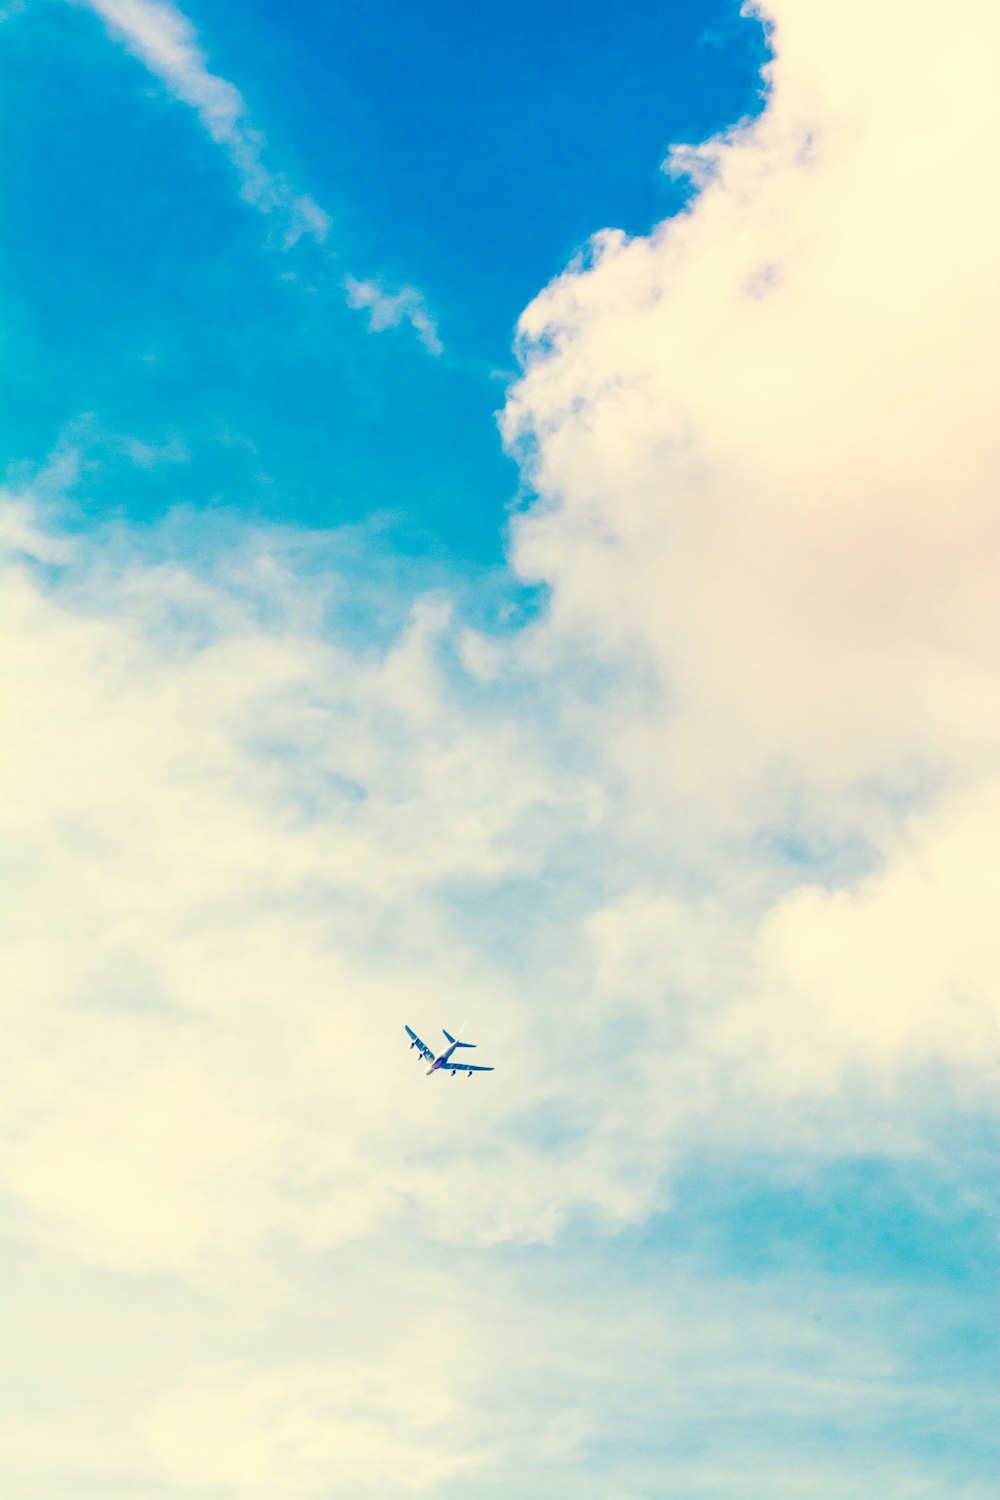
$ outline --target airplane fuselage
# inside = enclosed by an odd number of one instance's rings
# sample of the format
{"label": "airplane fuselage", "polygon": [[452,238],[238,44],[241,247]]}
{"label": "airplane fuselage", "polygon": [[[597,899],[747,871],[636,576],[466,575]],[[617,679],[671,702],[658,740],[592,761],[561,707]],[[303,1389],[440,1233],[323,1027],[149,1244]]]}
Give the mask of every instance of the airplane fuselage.
{"label": "airplane fuselage", "polygon": [[434,1072],[448,1066],[453,1054],[457,1049],[459,1043],[455,1042],[445,1052],[436,1057],[426,1070],[426,1076],[430,1076]]}

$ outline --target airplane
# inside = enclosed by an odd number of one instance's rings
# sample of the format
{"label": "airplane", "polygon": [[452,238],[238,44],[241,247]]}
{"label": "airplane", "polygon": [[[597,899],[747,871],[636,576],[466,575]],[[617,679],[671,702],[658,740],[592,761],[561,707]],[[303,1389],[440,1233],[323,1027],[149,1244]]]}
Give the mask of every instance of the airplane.
{"label": "airplane", "polygon": [[494,1071],[493,1067],[460,1063],[452,1058],[458,1048],[474,1048],[476,1044],[464,1042],[452,1036],[446,1029],[442,1031],[449,1044],[446,1050],[437,1056],[417,1035],[408,1025],[404,1028],[411,1039],[410,1049],[417,1048],[422,1058],[429,1062],[425,1076],[429,1076],[437,1071],[450,1070],[453,1077],[459,1072],[465,1072],[470,1079],[474,1072],[487,1071]]}

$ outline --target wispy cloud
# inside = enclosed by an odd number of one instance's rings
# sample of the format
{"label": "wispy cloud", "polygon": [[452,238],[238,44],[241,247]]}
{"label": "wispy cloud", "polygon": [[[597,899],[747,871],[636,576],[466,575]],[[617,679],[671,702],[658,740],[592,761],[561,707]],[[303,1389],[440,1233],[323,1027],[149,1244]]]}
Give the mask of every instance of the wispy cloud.
{"label": "wispy cloud", "polygon": [[[160,0],[75,0],[97,13],[113,36],[122,42],[178,99],[194,110],[209,137],[226,152],[237,174],[243,199],[258,211],[279,216],[285,224],[284,247],[289,249],[305,236],[321,246],[328,240],[331,218],[312,197],[293,188],[284,176],[266,165],[266,140],[252,123],[245,99],[231,82],[210,70],[191,21],[175,6]],[[368,327],[375,333],[407,323],[429,354],[441,355],[442,344],[421,292],[409,285],[391,292],[377,279],[359,280],[349,276],[343,280],[349,307],[368,311]]]}
{"label": "wispy cloud", "polygon": [[296,192],[264,162],[265,139],[252,125],[244,99],[233,83],[210,71],[191,22],[174,6],[157,0],[81,0],[102,18],[112,35],[119,39],[178,99],[193,109],[209,136],[227,153],[238,175],[242,195],[247,202],[264,213],[280,212],[288,220],[288,236],[291,243],[305,233],[322,244],[329,229],[330,219],[310,197]]}
{"label": "wispy cloud", "polygon": [[352,277],[346,277],[345,282],[348,303],[351,308],[368,311],[368,327],[376,333],[408,322],[429,354],[440,355],[443,349],[436,327],[427,309],[423,296],[416,288],[406,286],[394,292],[387,290],[376,280],[360,281]]}

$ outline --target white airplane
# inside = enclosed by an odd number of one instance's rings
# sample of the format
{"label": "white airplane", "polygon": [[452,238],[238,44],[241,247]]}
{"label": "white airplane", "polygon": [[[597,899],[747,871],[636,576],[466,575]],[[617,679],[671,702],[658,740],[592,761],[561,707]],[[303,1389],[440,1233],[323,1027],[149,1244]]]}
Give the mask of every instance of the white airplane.
{"label": "white airplane", "polygon": [[476,1044],[467,1043],[453,1037],[446,1030],[442,1031],[449,1044],[446,1050],[437,1056],[417,1035],[408,1025],[404,1027],[410,1039],[410,1049],[417,1048],[422,1058],[429,1062],[425,1077],[439,1071],[450,1070],[453,1077],[459,1072],[464,1072],[470,1079],[474,1072],[493,1071],[493,1067],[468,1064],[454,1060],[453,1055],[458,1048],[474,1048]]}

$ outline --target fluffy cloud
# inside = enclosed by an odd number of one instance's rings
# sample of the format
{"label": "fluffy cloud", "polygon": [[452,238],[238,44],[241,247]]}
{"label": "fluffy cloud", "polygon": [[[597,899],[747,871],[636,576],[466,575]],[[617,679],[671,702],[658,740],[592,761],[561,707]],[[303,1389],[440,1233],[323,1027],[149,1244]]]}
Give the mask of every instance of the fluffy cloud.
{"label": "fluffy cloud", "polygon": [[838,1086],[845,1061],[891,1078],[900,1068],[939,1067],[964,1075],[983,1096],[974,1102],[985,1108],[995,1089],[1000,1058],[1000,934],[993,919],[995,884],[992,870],[1000,823],[1000,783],[993,780],[941,805],[900,832],[885,868],[847,890],[800,886],[768,913],[759,936],[760,1002],[728,1019],[738,1055],[749,1058],[760,1047],[769,1059],[769,1086],[823,1091]]}
{"label": "fluffy cloud", "polygon": [[[504,412],[507,439],[523,457],[539,496],[514,523],[512,560],[522,576],[548,584],[552,603],[537,649],[551,661],[579,661],[582,642],[616,682],[589,723],[636,844],[674,880],[673,893],[638,891],[597,919],[607,967],[695,996],[707,1036],[728,1037],[747,1077],[766,1053],[769,1090],[836,1089],[856,1067],[886,1078],[936,1059],[979,1073],[995,1054],[1000,955],[988,935],[989,853],[1000,781],[997,440],[991,359],[1000,331],[1000,213],[987,191],[998,105],[982,62],[998,17],[973,3],[945,28],[932,7],[817,4],[769,7],[774,53],[764,116],[704,146],[675,149],[666,165],[700,184],[690,210],[637,240],[609,230],[526,310],[519,329],[525,370]],[[678,869],[687,870],[699,899],[676,898]],[[720,1022],[711,995],[742,996]]]}
{"label": "fluffy cloud", "polygon": [[[2,1156],[6,1182],[85,1254],[118,1265],[189,1265],[214,1244],[252,1241],[279,1223],[317,1246],[360,1234],[412,1194],[453,1129],[424,1091],[418,1106],[424,1134],[385,1105],[411,1073],[404,1050],[384,1048],[406,1021],[460,1024],[468,1001],[498,1048],[516,1034],[507,978],[460,936],[446,892],[534,875],[561,828],[587,826],[594,794],[579,776],[559,771],[508,713],[455,697],[441,652],[449,611],[433,598],[415,604],[408,624],[384,651],[352,651],[314,629],[336,577],[302,585],[259,538],[225,581],[132,555],[109,564],[105,537],[54,594],[21,560],[5,572],[3,666],[20,708],[3,748],[7,848],[17,872],[16,899],[4,909],[5,994],[27,1049],[6,1092],[12,1136]],[[486,1217],[525,1224],[515,1178],[512,1193],[498,1182]],[[12,511],[14,541],[38,551],[22,509]],[[524,1098],[516,1088],[503,1106],[487,1102],[482,1132]]]}
{"label": "fluffy cloud", "polygon": [[931,6],[775,6],[769,104],[761,120],[695,152],[705,183],[691,210],[640,239],[601,233],[586,264],[568,271],[529,307],[520,324],[526,372],[505,413],[509,439],[525,448],[540,498],[514,528],[515,566],[552,587],[552,629],[620,662],[646,661],[660,687],[660,717],[623,727],[612,753],[684,804],[696,798],[705,824],[726,830],[800,809],[836,836],[843,830],[850,792],[877,781],[907,793],[931,777],[985,769],[1000,741],[994,683],[1000,656],[995,590],[997,438],[991,403],[991,357],[1000,324],[996,275],[1000,218],[988,181],[997,106],[982,63],[998,21],[988,6],[970,5],[945,29]]}

